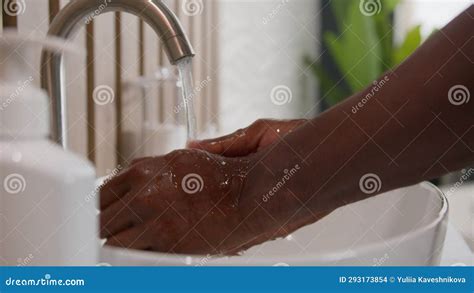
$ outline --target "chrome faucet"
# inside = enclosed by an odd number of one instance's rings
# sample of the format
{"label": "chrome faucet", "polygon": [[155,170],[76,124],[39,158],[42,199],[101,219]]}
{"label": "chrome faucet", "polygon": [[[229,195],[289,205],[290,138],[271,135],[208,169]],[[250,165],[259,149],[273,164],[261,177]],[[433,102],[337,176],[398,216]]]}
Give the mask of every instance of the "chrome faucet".
{"label": "chrome faucet", "polygon": [[[73,38],[79,27],[89,21],[94,17],[105,12],[118,11],[131,13],[137,16],[151,26],[163,42],[165,51],[169,59],[171,64],[175,64],[179,59],[195,56],[192,47],[177,18],[161,0],[106,0],[102,1],[94,0],[73,0],[58,13],[51,24],[48,33],[50,35],[69,39]],[[51,138],[66,148],[66,124],[65,93],[62,68],[63,66],[62,54],[58,53],[54,53],[44,50],[42,54],[41,80],[42,86],[50,95],[52,102],[52,111]]]}

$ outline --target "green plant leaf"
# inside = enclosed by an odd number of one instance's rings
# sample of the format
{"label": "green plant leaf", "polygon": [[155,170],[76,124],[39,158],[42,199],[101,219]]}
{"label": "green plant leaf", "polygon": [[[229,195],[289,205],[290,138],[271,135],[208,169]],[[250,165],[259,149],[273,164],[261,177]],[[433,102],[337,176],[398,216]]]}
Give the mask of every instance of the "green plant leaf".
{"label": "green plant leaf", "polygon": [[344,23],[347,18],[347,13],[348,9],[347,0],[332,0],[329,5],[331,6],[331,9],[335,18],[336,18],[336,24],[339,30],[343,30],[344,28]]}
{"label": "green plant leaf", "polygon": [[332,32],[328,32],[324,35],[324,39],[331,55],[343,76],[353,92],[361,90],[375,79],[381,74],[381,59],[382,61],[381,45],[377,35],[373,17],[364,16],[360,11],[358,1],[346,1],[346,5],[349,5],[346,26],[339,37]]}
{"label": "green plant leaf", "polygon": [[393,67],[393,37],[392,14],[399,2],[399,0],[386,0],[381,3],[382,7],[381,12],[373,16],[375,24],[376,32],[381,45],[381,52],[382,60],[380,60],[381,64],[381,71],[383,72]]}
{"label": "green plant leaf", "polygon": [[350,92],[344,87],[338,86],[319,63],[312,64],[310,57],[305,58],[306,65],[310,67],[313,74],[318,80],[324,97],[331,106],[337,103],[352,93],[359,91],[367,86],[385,71],[392,68],[401,62],[419,46],[421,42],[420,27],[414,27],[408,34],[400,46],[396,48],[393,43],[393,36],[392,15],[400,0],[381,0],[381,11],[371,16],[361,13],[359,5],[361,0],[330,0],[331,7],[338,29],[338,33],[329,31],[323,33],[323,39],[334,62],[344,81],[350,87]]}
{"label": "green plant leaf", "polygon": [[400,46],[394,50],[394,55],[393,57],[395,65],[397,65],[404,61],[408,56],[412,54],[421,43],[421,32],[419,24],[418,26],[413,27],[407,34],[404,40]]}
{"label": "green plant leaf", "polygon": [[384,14],[388,15],[392,13],[400,2],[400,0],[383,0],[381,3],[382,7],[381,12]]}
{"label": "green plant leaf", "polygon": [[381,67],[382,67],[381,71],[385,71],[391,68],[393,64],[393,37],[392,28],[390,24],[390,17],[382,14],[374,19],[377,36],[380,42],[381,52]]}
{"label": "green plant leaf", "polygon": [[319,62],[313,62],[310,57],[306,56],[304,58],[304,62],[306,66],[310,67],[312,73],[318,81],[321,89],[322,94],[322,98],[324,98],[329,105],[332,106],[338,103],[351,94],[342,89],[339,84],[338,84],[328,75]]}

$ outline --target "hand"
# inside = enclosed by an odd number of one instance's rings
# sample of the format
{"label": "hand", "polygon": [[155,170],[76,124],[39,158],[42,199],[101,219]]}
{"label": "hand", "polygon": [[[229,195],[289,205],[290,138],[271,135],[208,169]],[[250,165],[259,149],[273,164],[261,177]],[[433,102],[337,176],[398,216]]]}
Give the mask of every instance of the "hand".
{"label": "hand", "polygon": [[[274,219],[278,217],[268,205],[265,210],[260,207],[262,194],[268,193],[267,183],[275,184],[258,176],[249,170],[259,159],[258,155],[244,158],[227,158],[197,150],[179,150],[162,157],[144,158],[136,161],[127,169],[105,184],[100,191],[100,233],[102,238],[107,238],[107,245],[166,252],[212,254],[233,254],[274,237],[283,236],[289,233],[282,226],[282,224]],[[263,176],[265,172],[259,171],[256,173]],[[280,203],[284,205],[284,199],[280,198]]]}
{"label": "hand", "polygon": [[254,153],[271,144],[307,121],[306,119],[288,120],[280,120],[262,119],[256,121],[248,127],[243,129],[240,129],[233,133],[225,136],[213,139],[189,142],[188,147],[192,148],[201,149],[213,153],[229,157],[245,156],[251,153]]}
{"label": "hand", "polygon": [[242,158],[228,158],[198,150],[179,150],[161,157],[143,158],[134,162],[130,167],[103,185],[100,191],[100,236],[107,239],[106,244],[121,247],[166,252],[204,254],[234,254],[252,246],[277,237],[283,237],[302,226],[323,217],[328,212],[314,213],[303,207],[290,191],[290,185],[275,192],[274,187],[297,167],[287,164],[284,170],[275,169],[269,170],[267,164],[262,163],[262,152]]}

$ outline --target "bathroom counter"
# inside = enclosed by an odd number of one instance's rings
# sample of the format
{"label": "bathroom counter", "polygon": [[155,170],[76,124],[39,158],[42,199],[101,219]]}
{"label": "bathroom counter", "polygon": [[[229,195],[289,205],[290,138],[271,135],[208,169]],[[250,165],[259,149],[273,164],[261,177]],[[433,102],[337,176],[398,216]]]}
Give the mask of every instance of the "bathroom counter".
{"label": "bathroom counter", "polygon": [[452,185],[442,187],[441,189],[446,193],[449,203],[449,221],[445,243],[442,254],[441,265],[474,265],[474,233],[473,229],[474,221],[474,184],[466,184],[465,184],[449,193]]}
{"label": "bathroom counter", "polygon": [[465,266],[474,266],[474,253],[472,252],[460,233],[452,224],[448,224],[448,227],[445,242],[441,256],[440,266]]}

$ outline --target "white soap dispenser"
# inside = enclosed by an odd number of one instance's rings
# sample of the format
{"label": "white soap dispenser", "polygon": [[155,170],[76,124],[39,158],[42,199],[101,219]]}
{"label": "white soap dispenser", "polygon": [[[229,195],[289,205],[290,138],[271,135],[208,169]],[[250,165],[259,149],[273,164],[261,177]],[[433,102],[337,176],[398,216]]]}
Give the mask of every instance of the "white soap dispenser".
{"label": "white soap dispenser", "polygon": [[49,106],[50,102],[45,91],[35,85],[40,83],[33,78],[32,57],[43,48],[64,52],[74,51],[73,47],[61,39],[53,38],[24,38],[11,31],[5,32],[0,36],[0,265],[18,266],[27,265],[96,265],[99,247],[98,236],[97,206],[94,194],[95,170],[88,161],[64,149],[49,140],[50,127]]}

